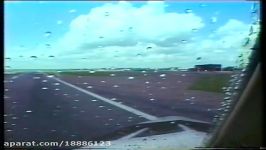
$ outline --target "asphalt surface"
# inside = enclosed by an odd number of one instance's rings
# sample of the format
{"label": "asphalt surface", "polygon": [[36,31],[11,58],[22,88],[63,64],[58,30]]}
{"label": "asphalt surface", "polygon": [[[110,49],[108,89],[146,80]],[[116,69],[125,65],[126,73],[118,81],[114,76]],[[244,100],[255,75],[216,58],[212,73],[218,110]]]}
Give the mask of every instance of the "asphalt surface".
{"label": "asphalt surface", "polygon": [[[37,73],[28,73],[16,75],[5,75],[5,112],[4,116],[5,122],[5,141],[82,141],[88,141],[103,136],[107,135],[113,132],[138,123],[148,121],[148,119],[133,112],[133,113],[121,107],[116,106],[94,97],[77,89],[60,82],[53,78],[43,74]],[[174,116],[181,116],[211,122],[213,116],[217,114],[217,111],[223,98],[223,94],[207,92],[193,91],[187,90],[188,86],[201,76],[205,76],[209,74],[185,73],[165,73],[146,73],[138,74],[118,73],[113,76],[55,76],[58,78],[77,87],[94,93],[104,97],[116,103],[127,106],[132,108],[157,117]]]}
{"label": "asphalt surface", "polygon": [[74,89],[71,87],[61,84],[53,79],[41,74],[23,74],[15,78],[9,75],[5,76],[5,112],[4,116],[5,132],[5,141],[59,141],[63,140],[74,141],[91,140],[95,138],[109,133],[124,127],[148,120],[146,119],[107,103]]}
{"label": "asphalt surface", "polygon": [[191,90],[187,90],[189,86],[201,77],[204,77],[220,75],[225,75],[222,73],[217,73],[213,72],[207,73],[185,72],[150,72],[144,73],[122,72],[118,72],[113,76],[73,76],[61,75],[60,78],[67,82],[101,95],[115,101],[137,109],[158,117],[173,116],[182,116],[205,121],[211,122],[214,116],[218,113],[217,109],[220,108],[220,104],[223,100],[224,94],[220,93],[208,92]]}

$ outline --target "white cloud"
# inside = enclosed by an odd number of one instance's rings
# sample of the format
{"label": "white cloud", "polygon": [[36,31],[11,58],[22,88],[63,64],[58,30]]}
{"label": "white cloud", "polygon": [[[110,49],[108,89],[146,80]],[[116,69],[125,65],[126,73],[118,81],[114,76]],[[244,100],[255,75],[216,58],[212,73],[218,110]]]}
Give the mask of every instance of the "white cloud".
{"label": "white cloud", "polygon": [[246,24],[238,20],[232,19],[230,19],[225,25],[219,28],[218,27],[217,34],[223,35],[235,33],[246,32],[248,32],[249,25]]}
{"label": "white cloud", "polygon": [[201,18],[192,13],[188,14],[182,13],[183,14],[165,12],[164,7],[166,7],[163,2],[149,2],[140,8],[134,7],[129,2],[121,2],[117,4],[107,4],[101,7],[94,8],[87,14],[79,16],[71,22],[69,32],[59,41],[60,45],[59,47],[64,47],[64,50],[69,50],[69,52],[85,52],[91,49],[98,47],[99,45],[104,46],[135,46],[138,42],[149,43],[154,43],[160,46],[171,46],[175,42],[179,42],[182,40],[189,40],[192,34],[191,30],[195,28],[202,28],[204,25]]}

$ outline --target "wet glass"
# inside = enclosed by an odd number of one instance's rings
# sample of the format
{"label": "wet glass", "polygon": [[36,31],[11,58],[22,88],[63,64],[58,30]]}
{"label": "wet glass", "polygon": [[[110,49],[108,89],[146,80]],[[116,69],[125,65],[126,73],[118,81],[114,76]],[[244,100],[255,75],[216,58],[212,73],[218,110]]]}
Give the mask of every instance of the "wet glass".
{"label": "wet glass", "polygon": [[[231,111],[239,93],[243,90],[242,82],[245,78],[246,70],[252,50],[260,29],[260,2],[164,2],[160,1],[138,2],[114,2],[34,1],[5,1],[4,46],[4,83],[5,87],[4,100],[4,123],[5,141],[95,141],[114,141],[109,148],[124,147],[120,149],[142,149],[146,147],[163,148],[191,148],[202,145],[207,138],[212,135],[212,129],[221,123]],[[74,142],[72,146],[76,148],[89,146],[87,142],[78,144]]]}

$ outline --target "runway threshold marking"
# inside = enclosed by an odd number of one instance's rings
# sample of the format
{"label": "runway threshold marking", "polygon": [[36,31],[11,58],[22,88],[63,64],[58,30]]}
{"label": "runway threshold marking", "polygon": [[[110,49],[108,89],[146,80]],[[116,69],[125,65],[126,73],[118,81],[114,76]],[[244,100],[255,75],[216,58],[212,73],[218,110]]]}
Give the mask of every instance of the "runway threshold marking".
{"label": "runway threshold marking", "polygon": [[51,77],[61,83],[73,88],[79,91],[94,97],[98,99],[108,103],[115,106],[132,113],[143,117],[149,120],[156,120],[157,118],[157,117],[146,113],[131,107],[121,104],[117,102],[115,102],[109,99],[92,92],[79,87],[67,82],[55,77]]}

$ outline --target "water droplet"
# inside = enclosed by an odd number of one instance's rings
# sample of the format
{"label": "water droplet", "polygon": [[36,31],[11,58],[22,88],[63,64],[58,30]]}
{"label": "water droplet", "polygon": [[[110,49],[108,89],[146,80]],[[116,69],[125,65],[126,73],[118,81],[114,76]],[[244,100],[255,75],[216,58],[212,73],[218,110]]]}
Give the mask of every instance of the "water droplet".
{"label": "water droplet", "polygon": [[181,43],[185,43],[184,44],[188,42],[187,40],[181,40]]}
{"label": "water droplet", "polygon": [[152,98],[148,100],[153,101],[156,99]]}
{"label": "water droplet", "polygon": [[4,98],[5,99],[9,99],[10,97],[5,95]]}
{"label": "water droplet", "polygon": [[95,71],[89,71],[89,73],[95,73]]}
{"label": "water droplet", "polygon": [[94,87],[92,86],[88,86],[89,87],[86,87],[90,89]]}
{"label": "water droplet", "polygon": [[143,139],[141,140],[143,141],[147,141],[147,139],[145,138]]}
{"label": "water droplet", "polygon": [[42,82],[47,82],[47,80],[42,80]]}
{"label": "water droplet", "polygon": [[115,76],[115,74],[110,74],[110,76]]}
{"label": "water droplet", "polygon": [[98,100],[94,99],[90,101],[96,102]]}
{"label": "water droplet", "polygon": [[[192,29],[193,32],[197,32],[198,30],[199,29],[194,29],[196,28]],[[198,59],[197,58],[197,60],[198,60]]]}
{"label": "water droplet", "polygon": [[152,48],[153,47],[149,46],[146,48],[147,50],[152,49]]}
{"label": "water droplet", "polygon": [[35,56],[30,56],[30,58],[35,58],[35,59],[39,57]]}
{"label": "water droplet", "polygon": [[55,77],[53,76],[55,75],[49,75],[46,77],[51,78]]}
{"label": "water droplet", "polygon": [[54,83],[55,86],[56,84],[56,86],[61,84],[59,83]]}
{"label": "water droplet", "polygon": [[48,31],[46,32],[45,32],[44,36],[47,37],[51,37],[49,36],[53,33],[49,31]]}
{"label": "water droplet", "polygon": [[136,78],[134,77],[128,77],[128,79],[131,79],[129,80]]}
{"label": "water droplet", "polygon": [[231,98],[229,97],[225,97],[224,100],[229,100]]}
{"label": "water droplet", "polygon": [[44,90],[45,90],[49,89],[46,87],[41,88]]}
{"label": "water droplet", "polygon": [[25,111],[28,113],[29,113],[33,112],[30,110]]}
{"label": "water droplet", "polygon": [[57,91],[59,90],[61,90],[57,88],[53,90]]}
{"label": "water droplet", "polygon": [[187,9],[186,8],[185,13],[192,13],[192,10],[191,9]]}
{"label": "water droplet", "polygon": [[4,130],[7,132],[12,132],[14,130]]}
{"label": "water droplet", "polygon": [[112,101],[118,100],[116,98],[112,98],[109,100],[114,100]]}
{"label": "water droplet", "polygon": [[18,117],[12,117],[13,121],[14,120],[18,119]]}
{"label": "water droplet", "polygon": [[112,86],[115,88],[116,88],[120,87],[117,85]]}
{"label": "water droplet", "polygon": [[107,120],[111,121],[114,119],[111,118]]}
{"label": "water droplet", "polygon": [[102,108],[105,107],[101,105],[97,107]]}
{"label": "water droplet", "polygon": [[106,81],[101,81],[102,83],[106,83]]}
{"label": "water droplet", "polygon": [[146,80],[145,84],[149,84],[151,82],[147,81]]}
{"label": "water droplet", "polygon": [[86,85],[89,83],[85,82],[82,84]]}
{"label": "water droplet", "polygon": [[76,102],[80,101],[76,99],[77,100],[73,100]]}
{"label": "water droplet", "polygon": [[160,77],[165,77],[167,75],[165,74],[161,74]]}
{"label": "water droplet", "polygon": [[40,79],[40,77],[33,77],[33,79]]}

